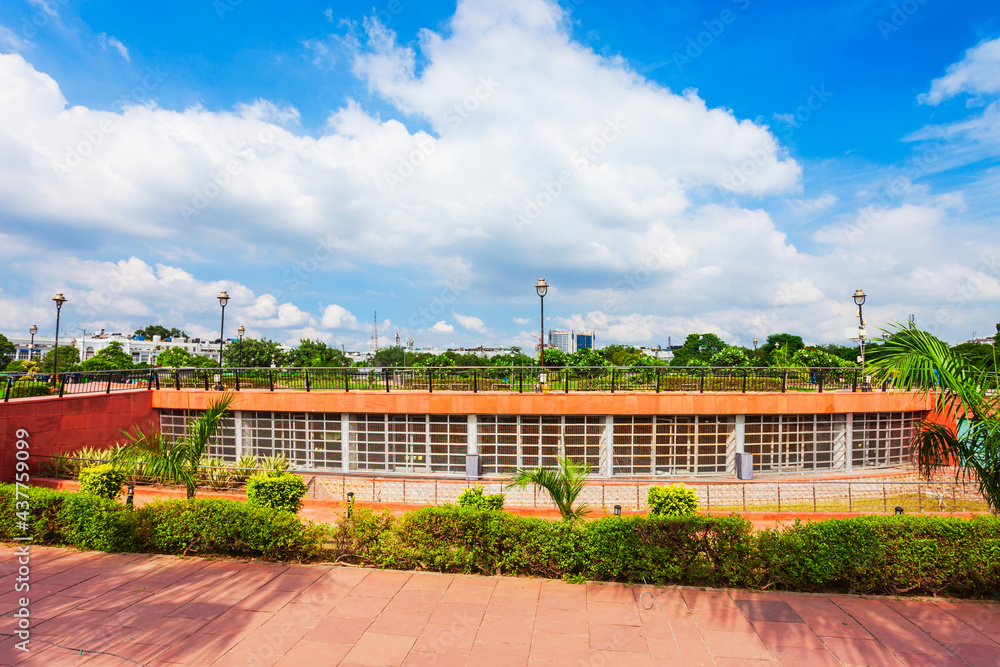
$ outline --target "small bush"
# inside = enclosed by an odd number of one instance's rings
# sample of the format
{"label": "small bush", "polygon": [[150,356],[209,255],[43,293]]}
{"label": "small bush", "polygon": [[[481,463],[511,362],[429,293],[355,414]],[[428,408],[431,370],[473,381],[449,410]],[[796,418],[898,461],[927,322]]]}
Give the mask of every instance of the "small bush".
{"label": "small bush", "polygon": [[251,454],[243,454],[237,460],[233,466],[232,473],[232,483],[237,486],[245,484],[250,476],[254,474],[256,468],[260,467],[258,457]]}
{"label": "small bush", "polygon": [[660,516],[683,516],[692,514],[697,510],[698,502],[696,492],[679,483],[679,485],[661,486],[650,487],[648,491],[647,500],[651,513]]}
{"label": "small bush", "polygon": [[252,505],[293,512],[297,512],[301,505],[301,498],[307,493],[308,489],[302,478],[291,473],[280,473],[272,471],[265,473],[260,473],[249,478],[246,488],[247,499]]}
{"label": "small bush", "polygon": [[263,458],[260,462],[260,467],[261,467],[267,470],[279,473],[288,471],[291,467],[291,465],[287,458],[283,455],[279,454]]}
{"label": "small bush", "polygon": [[105,499],[114,500],[120,495],[122,484],[126,478],[126,473],[110,464],[87,466],[80,471],[79,476],[81,491],[92,494]]}
{"label": "small bush", "polygon": [[224,459],[215,457],[203,457],[199,464],[198,475],[199,481],[211,489],[228,489],[233,478],[233,470],[228,467],[228,463]]}
{"label": "small bush", "polygon": [[502,493],[485,495],[483,487],[479,485],[474,486],[466,489],[458,496],[458,505],[465,507],[471,507],[483,510],[494,510],[498,511],[503,509],[505,498]]}
{"label": "small bush", "polygon": [[19,398],[26,397],[45,396],[51,394],[51,388],[47,383],[39,381],[23,379],[13,382],[11,388],[10,398]]}

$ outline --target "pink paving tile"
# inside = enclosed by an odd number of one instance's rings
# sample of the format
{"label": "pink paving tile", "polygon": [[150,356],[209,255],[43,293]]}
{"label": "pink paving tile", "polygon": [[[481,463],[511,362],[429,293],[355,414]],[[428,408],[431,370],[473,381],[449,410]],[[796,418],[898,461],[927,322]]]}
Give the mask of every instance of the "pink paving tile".
{"label": "pink paving tile", "polygon": [[271,660],[275,662],[302,638],[308,632],[308,628],[300,628],[286,622],[276,622],[272,619],[263,624],[251,634],[241,639],[241,641],[232,648],[233,652],[242,653],[247,653],[258,656],[263,660]]}
{"label": "pink paving tile", "polygon": [[331,608],[340,602],[350,593],[351,587],[338,582],[321,580],[309,586],[293,599],[294,603],[329,605]]}
{"label": "pink paving tile", "polygon": [[479,625],[485,613],[485,605],[478,605],[455,603],[440,603],[432,613],[429,623],[440,625]]}
{"label": "pink paving tile", "polygon": [[415,638],[410,636],[392,635],[387,635],[368,632],[359,639],[343,661],[371,665],[401,665],[415,642]]}
{"label": "pink paving tile", "polygon": [[704,630],[703,635],[709,650],[717,659],[721,657],[755,660],[772,660],[773,656],[771,652],[756,634],[750,634],[739,632]]}
{"label": "pink paving tile", "polygon": [[121,591],[119,590],[82,601],[78,608],[96,611],[117,612],[141,601],[148,599],[154,593],[143,591]]}
{"label": "pink paving tile", "polygon": [[865,600],[845,598],[836,603],[847,611],[884,646],[889,650],[942,655],[946,655],[947,651],[937,642],[908,620],[884,604],[882,600]]}
{"label": "pink paving tile", "polygon": [[135,662],[144,663],[148,662],[170,647],[165,645],[153,644],[145,644],[130,642],[121,642],[107,649],[108,652]]}
{"label": "pink paving tile", "polygon": [[793,623],[762,621],[753,621],[752,624],[759,636],[769,648],[780,646],[819,649],[825,649],[825,643],[803,623]]}
{"label": "pink paving tile", "polygon": [[952,602],[938,601],[935,606],[946,611],[968,625],[985,634],[1000,632],[1000,605],[993,603],[969,602]]}
{"label": "pink paving tile", "polygon": [[281,574],[259,587],[259,590],[273,590],[301,592],[305,588],[313,583],[321,576],[322,572],[318,570],[313,573],[300,575]]}
{"label": "pink paving tile", "polygon": [[591,624],[589,628],[590,644],[592,649],[603,651],[618,652],[648,653],[648,647],[645,634],[642,628],[634,626],[612,625],[597,625]]}
{"label": "pink paving tile", "polygon": [[587,607],[590,624],[627,625],[641,626],[641,622],[637,606],[633,603],[624,604],[620,603],[588,602]]}
{"label": "pink paving tile", "polygon": [[754,633],[753,626],[739,610],[734,610],[723,607],[703,607],[695,611],[692,617],[702,630],[749,633]]}
{"label": "pink paving tile", "polygon": [[196,633],[159,655],[157,660],[164,662],[170,662],[186,664],[211,664],[240,642],[242,638],[233,636]]}
{"label": "pink paving tile", "polygon": [[441,601],[443,593],[439,591],[413,590],[404,589],[398,592],[386,607],[386,611],[432,611]]}
{"label": "pink paving tile", "polygon": [[170,618],[165,618],[157,620],[148,626],[139,630],[129,641],[137,643],[147,643],[171,645],[179,643],[205,626],[207,622],[200,619]]}
{"label": "pink paving tile", "polygon": [[358,640],[370,627],[370,621],[366,619],[352,618],[328,617],[323,619],[303,637],[303,641],[315,643],[352,644]]}
{"label": "pink paving tile", "polygon": [[107,612],[76,609],[72,609],[51,619],[36,624],[35,629],[39,632],[46,634],[54,634],[67,635],[77,631],[81,627],[100,623],[113,614]]}
{"label": "pink paving tile", "polygon": [[134,628],[114,627],[103,625],[92,625],[88,626],[80,626],[75,633],[69,634],[59,643],[77,649],[88,651],[103,651],[113,645],[131,638],[137,632]]}
{"label": "pink paving tile", "polygon": [[898,660],[908,667],[963,667],[969,664],[954,655],[931,655],[919,653],[895,652],[894,653]]}
{"label": "pink paving tile", "polygon": [[582,641],[577,637],[569,635],[543,632],[535,632],[530,647],[530,659],[535,660],[585,662],[589,660],[590,651],[587,643]]}
{"label": "pink paving tile", "polygon": [[71,609],[78,607],[84,601],[80,598],[66,597],[59,595],[53,595],[32,602],[31,613],[33,618],[41,620],[53,618]]}
{"label": "pink paving tile", "polygon": [[418,590],[425,591],[437,591],[442,593],[449,588],[454,580],[454,576],[445,574],[431,573],[414,573],[403,586],[403,590],[408,591]]}
{"label": "pink paving tile", "polygon": [[840,667],[842,664],[831,651],[826,648],[807,648],[784,646],[774,646],[770,649],[783,667]]}
{"label": "pink paving tile", "polygon": [[738,611],[738,607],[726,591],[682,589],[681,593],[689,608],[693,610],[697,610],[711,608],[723,608]]}
{"label": "pink paving tile", "polygon": [[721,657],[716,659],[716,664],[720,667],[751,667],[771,665],[776,665],[780,664],[775,660],[771,660]]}
{"label": "pink paving tile", "polygon": [[152,604],[185,604],[192,601],[201,596],[210,590],[209,586],[202,585],[194,586],[184,583],[169,586],[144,599],[145,602]]}
{"label": "pink paving tile", "polygon": [[199,630],[200,633],[225,635],[245,637],[251,633],[257,628],[272,617],[272,613],[235,609],[230,609],[217,618],[213,620]]}
{"label": "pink paving tile", "polygon": [[531,579],[501,578],[496,583],[493,593],[494,597],[513,597],[537,600],[541,589],[541,580]]}
{"label": "pink paving tile", "polygon": [[410,577],[410,573],[390,571],[371,571],[365,578],[352,589],[351,595],[358,596],[386,598],[390,598],[398,592]]}
{"label": "pink paving tile", "polygon": [[428,623],[424,628],[413,647],[414,651],[448,654],[453,654],[467,656],[471,650],[477,635],[479,628],[478,624],[474,625],[463,625],[457,624],[441,625]]}
{"label": "pink paving tile", "polygon": [[[993,641],[975,627],[967,623],[959,616],[955,615],[935,604],[929,604],[925,601],[886,600],[885,604],[918,627],[925,631],[935,640],[943,644],[972,644],[993,645]],[[1000,630],[1000,616],[996,616],[996,627]],[[984,614],[984,619],[988,619],[990,614]]]}
{"label": "pink paving tile", "polygon": [[349,595],[329,612],[328,616],[352,618],[362,618],[371,621],[375,619],[383,610],[388,603],[388,599],[377,597],[369,597]]}
{"label": "pink paving tile", "polygon": [[106,618],[102,623],[115,626],[124,626],[136,628],[143,628],[169,616],[171,612],[177,609],[180,605],[152,604],[140,603],[132,605]]}
{"label": "pink paving tile", "polygon": [[432,612],[428,611],[422,612],[412,611],[408,612],[390,611],[385,611],[371,624],[370,631],[376,633],[382,634],[418,636],[431,617]]}
{"label": "pink paving tile", "polygon": [[984,667],[991,666],[995,667],[1000,659],[1000,647],[994,646],[956,644],[947,646],[953,653],[973,667]]}
{"label": "pink paving tile", "polygon": [[590,657],[590,664],[593,666],[612,665],[616,667],[643,667],[655,665],[648,653],[615,652],[591,650]]}
{"label": "pink paving tile", "polygon": [[477,642],[494,643],[508,643],[527,644],[531,642],[534,626],[535,617],[497,617],[485,616],[481,623],[477,637]]}
{"label": "pink paving tile", "polygon": [[540,631],[585,637],[589,635],[588,615],[586,611],[580,610],[571,611],[567,610],[550,610],[535,616],[535,630]]}
{"label": "pink paving tile", "polygon": [[476,641],[469,655],[468,665],[488,665],[498,667],[522,667],[528,664],[529,648],[528,644],[509,644],[482,642]]}
{"label": "pink paving tile", "polygon": [[882,667],[886,667],[902,665],[900,661],[895,658],[890,651],[874,640],[834,637],[825,637],[824,641],[827,646],[844,665],[878,665]]}
{"label": "pink paving tile", "polygon": [[737,606],[750,621],[766,621],[792,623],[803,623],[802,618],[785,602],[779,599],[746,599],[741,595],[734,599]]}
{"label": "pink paving tile", "polygon": [[234,606],[240,600],[230,600],[224,601],[220,600],[215,602],[207,602],[193,601],[180,606],[169,614],[170,617],[202,619],[207,621],[217,618]]}
{"label": "pink paving tile", "polygon": [[465,667],[467,664],[467,658],[463,655],[418,652],[414,650],[409,653],[403,663],[403,667]]}
{"label": "pink paving tile", "polygon": [[589,602],[602,602],[611,603],[630,604],[634,603],[634,598],[631,586],[614,583],[598,583],[592,582],[586,584],[587,598]]}
{"label": "pink paving tile", "polygon": [[301,627],[309,628],[313,627],[333,609],[333,605],[317,604],[300,604],[293,601],[275,613],[273,617],[276,622],[286,621],[294,625]]}
{"label": "pink paving tile", "polygon": [[486,605],[490,600],[492,593],[492,586],[476,586],[459,584],[456,581],[444,594],[441,602],[452,603],[479,604]]}
{"label": "pink paving tile", "polygon": [[232,651],[224,655],[212,664],[212,667],[273,667],[282,656],[269,650],[264,652],[248,653]]}
{"label": "pink paving tile", "polygon": [[257,611],[269,611],[273,612],[278,610],[284,606],[298,595],[298,591],[266,590],[260,590],[248,596],[234,607],[236,608]]}
{"label": "pink paving tile", "polygon": [[277,667],[305,667],[315,665],[336,665],[353,649],[351,644],[320,643],[307,641],[304,639],[296,644],[276,663]]}

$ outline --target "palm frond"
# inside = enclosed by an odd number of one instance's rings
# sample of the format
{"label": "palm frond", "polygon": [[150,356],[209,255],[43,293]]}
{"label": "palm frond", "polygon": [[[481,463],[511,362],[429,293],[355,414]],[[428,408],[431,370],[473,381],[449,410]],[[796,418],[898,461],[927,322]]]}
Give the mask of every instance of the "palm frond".
{"label": "palm frond", "polygon": [[589,470],[587,466],[579,464],[567,457],[557,457],[555,468],[542,467],[530,469],[518,469],[512,474],[507,488],[523,488],[530,483],[535,484],[548,492],[564,520],[577,521],[590,511],[586,503],[573,507],[584,487]]}

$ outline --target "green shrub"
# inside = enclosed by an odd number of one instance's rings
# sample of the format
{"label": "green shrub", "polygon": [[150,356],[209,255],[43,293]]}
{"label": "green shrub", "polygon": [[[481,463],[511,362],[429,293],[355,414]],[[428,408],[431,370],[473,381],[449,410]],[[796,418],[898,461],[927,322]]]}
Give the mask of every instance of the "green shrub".
{"label": "green shrub", "polygon": [[228,489],[233,478],[233,471],[225,460],[221,458],[205,456],[200,460],[198,471],[198,481],[211,489]]}
{"label": "green shrub", "polygon": [[301,505],[301,498],[307,493],[308,489],[301,477],[290,473],[270,471],[266,473],[259,473],[249,478],[246,488],[246,495],[249,502],[254,505],[293,512],[297,512]]}
{"label": "green shrub", "polygon": [[505,497],[502,493],[486,495],[483,488],[479,484],[464,490],[458,497],[458,505],[465,507],[472,507],[484,510],[494,510],[498,511],[503,509]]}
{"label": "green shrub", "polygon": [[237,460],[233,466],[232,471],[232,483],[238,486],[245,484],[249,477],[255,473],[255,469],[261,466],[257,456],[250,454],[243,454]]}
{"label": "green shrub", "polygon": [[290,463],[284,455],[279,454],[263,458],[260,462],[260,467],[266,470],[279,473],[288,471],[291,467]]}
{"label": "green shrub", "polygon": [[692,489],[686,487],[682,484],[675,485],[650,487],[647,496],[647,502],[653,515],[666,516],[682,516],[694,513],[697,509],[698,501],[696,492]]}
{"label": "green shrub", "polygon": [[79,472],[79,479],[81,491],[93,494],[99,497],[111,500],[115,499],[120,495],[122,484],[126,477],[126,473],[120,469],[110,464],[102,464],[85,467]]}
{"label": "green shrub", "polygon": [[19,398],[26,397],[45,396],[51,394],[51,387],[45,382],[34,380],[23,379],[14,382],[11,387],[10,394],[10,398]]}

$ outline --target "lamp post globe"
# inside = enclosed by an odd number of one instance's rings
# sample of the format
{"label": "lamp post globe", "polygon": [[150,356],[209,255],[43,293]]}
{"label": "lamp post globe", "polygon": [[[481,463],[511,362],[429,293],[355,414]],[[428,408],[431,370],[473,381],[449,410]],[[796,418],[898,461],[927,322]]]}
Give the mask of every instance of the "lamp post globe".
{"label": "lamp post globe", "polygon": [[222,392],[225,388],[222,381],[223,377],[223,373],[222,369],[223,365],[224,322],[224,310],[230,298],[227,291],[221,291],[218,297],[221,307],[220,342],[219,340],[219,372],[217,382],[215,389]]}
{"label": "lamp post globe", "polygon": [[858,289],[854,292],[853,299],[858,308],[859,328],[859,343],[860,353],[859,358],[863,380],[861,389],[866,390],[867,384],[864,379],[865,357],[865,322],[862,308],[867,296],[862,289]]}
{"label": "lamp post globe", "polygon": [[535,285],[537,295],[540,297],[541,318],[540,323],[540,366],[543,370],[545,366],[544,353],[545,348],[544,333],[544,298],[549,287],[544,278],[540,278]]}
{"label": "lamp post globe", "polygon": [[58,355],[59,329],[61,308],[67,300],[65,296],[61,293],[57,293],[52,300],[56,303],[57,311],[57,318],[55,336],[54,359],[54,368],[53,377],[55,381],[58,381]]}
{"label": "lamp post globe", "polygon": [[31,337],[31,342],[29,346],[29,361],[33,361],[34,357],[34,338],[38,330],[37,325],[32,325],[29,330]]}
{"label": "lamp post globe", "polygon": [[238,335],[239,339],[238,350],[238,355],[237,366],[242,368],[242,341],[245,334],[245,329],[242,324],[237,330]]}

